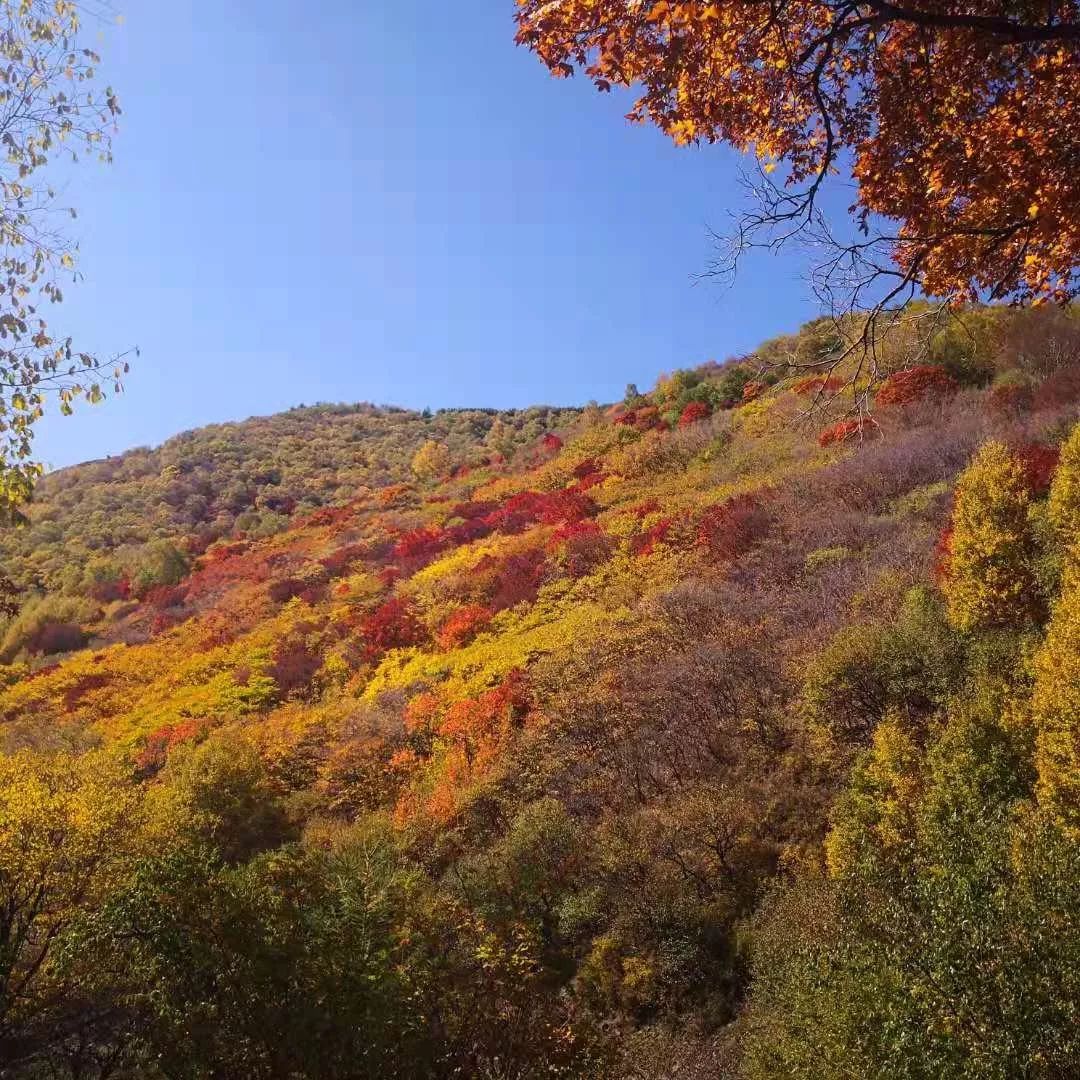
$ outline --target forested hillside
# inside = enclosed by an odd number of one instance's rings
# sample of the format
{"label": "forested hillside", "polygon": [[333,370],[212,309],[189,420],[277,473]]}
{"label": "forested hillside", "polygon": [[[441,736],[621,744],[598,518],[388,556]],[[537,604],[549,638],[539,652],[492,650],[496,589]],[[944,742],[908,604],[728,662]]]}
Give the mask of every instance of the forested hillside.
{"label": "forested hillside", "polygon": [[319,406],[202,431],[46,478],[23,526],[0,536],[5,577],[0,696],[0,1077],[1064,1077],[1080,1073],[1080,548],[1080,324],[1069,308],[970,308],[940,323],[917,305],[878,346],[872,374],[843,353],[853,328],[821,320],[738,359],[675,371],[612,405],[506,413]]}

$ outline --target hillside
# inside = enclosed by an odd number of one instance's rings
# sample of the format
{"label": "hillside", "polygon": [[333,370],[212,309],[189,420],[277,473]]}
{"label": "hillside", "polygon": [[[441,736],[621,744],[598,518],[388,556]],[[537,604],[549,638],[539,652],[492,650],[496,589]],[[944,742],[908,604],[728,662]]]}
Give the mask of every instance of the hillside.
{"label": "hillside", "polygon": [[[737,360],[678,371],[608,407],[419,413],[369,406],[319,406],[183,434],[162,445],[47,476],[22,528],[0,535],[8,608],[0,649],[0,838],[48,898],[26,916],[42,959],[15,955],[0,1028],[0,1076],[423,1076],[1066,1076],[1080,1063],[1074,1012],[1080,981],[1078,817],[1080,427],[1080,325],[1069,310],[978,309],[919,340],[918,319],[882,344],[875,384],[847,361],[823,375],[806,368],[840,353],[832,325],[822,320]],[[961,921],[972,929],[961,948],[945,930]]]}

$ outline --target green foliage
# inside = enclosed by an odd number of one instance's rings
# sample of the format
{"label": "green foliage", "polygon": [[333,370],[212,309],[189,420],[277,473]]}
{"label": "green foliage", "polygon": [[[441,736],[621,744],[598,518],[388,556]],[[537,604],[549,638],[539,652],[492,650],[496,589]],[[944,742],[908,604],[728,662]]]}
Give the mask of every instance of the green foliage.
{"label": "green foliage", "polygon": [[1012,742],[994,723],[958,716],[924,757],[895,725],[881,730],[840,806],[830,846],[832,877],[804,882],[777,896],[766,909],[755,941],[755,986],[750,1008],[748,1075],[755,1078],[861,1076],[969,1078],[1070,1075],[1080,1063],[1080,1044],[1072,1012],[1080,984],[1080,849],[1027,801],[1032,776]]}
{"label": "green foliage", "polygon": [[807,720],[845,741],[857,741],[868,736],[887,713],[904,715],[912,721],[930,716],[956,687],[963,669],[963,651],[945,619],[941,604],[929,590],[921,586],[907,594],[895,619],[885,624],[863,624],[844,629],[812,661],[802,693]]}

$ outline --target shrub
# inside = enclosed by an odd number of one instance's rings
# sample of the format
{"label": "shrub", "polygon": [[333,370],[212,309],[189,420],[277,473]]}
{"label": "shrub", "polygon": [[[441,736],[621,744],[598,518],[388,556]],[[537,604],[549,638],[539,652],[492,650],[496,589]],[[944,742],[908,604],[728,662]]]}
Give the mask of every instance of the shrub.
{"label": "shrub", "polygon": [[677,423],[678,427],[684,428],[707,418],[710,414],[709,408],[706,404],[699,402],[692,402],[684,408],[679,416]]}
{"label": "shrub", "polygon": [[697,542],[713,559],[726,561],[737,558],[748,550],[768,533],[771,520],[758,495],[743,493],[705,511],[698,525]]}
{"label": "shrub", "polygon": [[799,379],[790,387],[794,393],[801,396],[831,395],[839,392],[843,386],[843,381],[835,377],[818,375]]}
{"label": "shrub", "polygon": [[1019,372],[1013,370],[1005,372],[998,376],[986,394],[985,402],[987,410],[993,415],[1003,418],[1015,418],[1033,408],[1034,398],[1033,390],[1030,380]]}
{"label": "shrub", "polygon": [[935,365],[920,365],[890,374],[875,395],[875,404],[879,406],[904,406],[931,398],[944,396],[954,393],[957,388],[957,383],[942,367]]}
{"label": "shrub", "polygon": [[395,597],[388,600],[362,620],[359,628],[364,642],[364,653],[366,658],[373,661],[390,649],[407,647],[421,643],[426,636],[425,628],[408,602]]}
{"label": "shrub", "polygon": [[493,615],[490,609],[481,605],[467,605],[454,611],[441,626],[436,637],[441,648],[448,650],[462,646],[487,627]]}
{"label": "shrub", "polygon": [[873,437],[877,432],[877,425],[868,416],[852,419],[842,420],[824,429],[818,436],[818,443],[821,448],[858,439],[865,439]]}

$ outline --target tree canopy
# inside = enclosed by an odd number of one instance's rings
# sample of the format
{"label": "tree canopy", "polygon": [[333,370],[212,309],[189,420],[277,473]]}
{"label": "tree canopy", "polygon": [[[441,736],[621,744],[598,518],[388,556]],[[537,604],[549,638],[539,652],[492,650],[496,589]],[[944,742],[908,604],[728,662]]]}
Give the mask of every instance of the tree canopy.
{"label": "tree canopy", "polygon": [[[517,39],[561,77],[582,70],[600,90],[633,86],[638,94],[629,119],[654,123],[678,143],[723,142],[756,154],[761,164],[755,202],[721,268],[732,270],[741,250],[802,235],[825,245],[814,279],[821,296],[858,306],[921,291],[958,302],[987,296],[1027,301],[1062,300],[1076,294],[1080,236],[1080,8],[1074,0],[1047,5],[1026,0],[896,0],[740,0],[736,3],[603,0],[519,0]],[[860,230],[853,241],[831,227],[819,212],[818,195],[834,175],[848,173],[857,190],[851,209]],[[782,184],[768,176],[781,165]]]}

